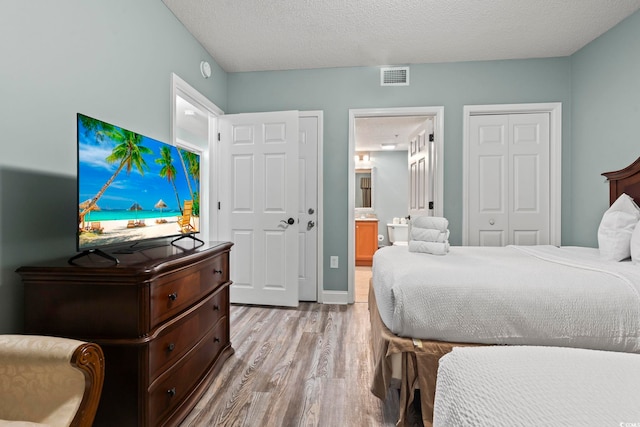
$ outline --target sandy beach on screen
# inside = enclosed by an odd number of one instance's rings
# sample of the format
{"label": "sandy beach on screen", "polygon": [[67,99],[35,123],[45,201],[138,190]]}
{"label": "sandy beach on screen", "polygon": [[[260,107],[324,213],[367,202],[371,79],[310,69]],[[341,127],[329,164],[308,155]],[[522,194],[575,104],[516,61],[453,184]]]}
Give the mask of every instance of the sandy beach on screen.
{"label": "sandy beach on screen", "polygon": [[[104,245],[126,241],[134,241],[142,239],[147,239],[180,234],[180,228],[177,222],[177,216],[169,216],[161,218],[149,218],[144,220],[144,226],[127,227],[129,220],[115,220],[85,223],[87,227],[98,226],[101,232],[86,231],[81,233],[81,241],[88,243],[99,243]],[[191,217],[191,223],[198,231],[199,227],[199,217]],[[158,223],[159,220],[164,220],[164,223]]]}

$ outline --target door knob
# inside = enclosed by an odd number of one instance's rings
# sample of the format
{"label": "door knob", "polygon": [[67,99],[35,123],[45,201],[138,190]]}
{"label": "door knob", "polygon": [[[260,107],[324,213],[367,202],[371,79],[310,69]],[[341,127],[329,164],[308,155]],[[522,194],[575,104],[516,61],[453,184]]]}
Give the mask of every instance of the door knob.
{"label": "door knob", "polygon": [[490,219],[489,222],[490,225],[494,225],[495,224],[495,220],[494,219]]}
{"label": "door knob", "polygon": [[289,220],[281,220],[280,222],[290,225],[293,225],[295,222],[296,221],[292,218],[287,219]]}
{"label": "door knob", "polygon": [[308,230],[312,229],[315,225],[316,224],[312,221],[308,221],[307,227],[307,231]]}
{"label": "door knob", "polygon": [[308,214],[310,215],[314,213],[315,212],[313,208],[309,208],[308,210]]}

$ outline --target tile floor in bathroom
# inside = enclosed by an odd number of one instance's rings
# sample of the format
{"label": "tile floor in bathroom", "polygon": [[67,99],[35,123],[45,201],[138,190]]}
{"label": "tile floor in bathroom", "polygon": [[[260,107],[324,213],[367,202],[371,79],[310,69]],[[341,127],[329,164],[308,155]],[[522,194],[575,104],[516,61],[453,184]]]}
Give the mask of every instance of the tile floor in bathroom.
{"label": "tile floor in bathroom", "polygon": [[355,290],[354,295],[355,303],[368,303],[369,281],[372,276],[372,270],[370,266],[355,266]]}

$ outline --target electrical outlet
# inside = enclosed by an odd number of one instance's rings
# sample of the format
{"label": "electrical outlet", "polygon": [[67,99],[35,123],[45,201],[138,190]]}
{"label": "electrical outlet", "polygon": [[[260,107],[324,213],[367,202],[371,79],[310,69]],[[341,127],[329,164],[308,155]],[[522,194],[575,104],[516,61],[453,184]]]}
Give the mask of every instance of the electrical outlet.
{"label": "electrical outlet", "polygon": [[338,256],[331,256],[330,259],[330,268],[337,269],[339,264],[339,260]]}

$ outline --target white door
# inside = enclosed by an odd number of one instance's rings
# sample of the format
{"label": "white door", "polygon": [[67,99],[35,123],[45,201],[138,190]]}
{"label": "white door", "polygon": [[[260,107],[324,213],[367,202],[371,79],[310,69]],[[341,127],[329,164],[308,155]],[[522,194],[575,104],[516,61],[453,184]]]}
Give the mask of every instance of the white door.
{"label": "white door", "polygon": [[230,260],[231,276],[230,301],[235,303],[288,306],[298,306],[298,228],[297,224],[298,202],[298,111],[228,115],[219,117],[220,143],[220,215],[219,219],[221,238],[234,243]]}
{"label": "white door", "polygon": [[532,114],[489,115],[471,116],[469,120],[469,141],[468,202],[468,244],[476,246],[502,246],[510,244],[527,245],[550,244],[550,218],[549,113],[536,113]]}
{"label": "white door", "polygon": [[434,216],[435,182],[435,177],[434,173],[435,165],[435,149],[433,119],[428,117],[409,137],[408,163],[409,171],[409,216]]}
{"label": "white door", "polygon": [[300,301],[317,301],[317,257],[318,229],[317,222],[318,216],[317,212],[318,208],[317,202],[318,186],[317,182],[318,176],[318,155],[319,121],[317,116],[306,116],[299,119],[299,155],[298,169],[299,179],[298,216],[299,220],[298,229],[298,275],[299,297]]}

